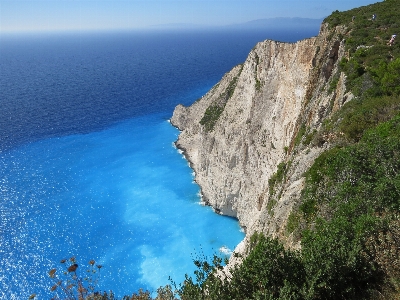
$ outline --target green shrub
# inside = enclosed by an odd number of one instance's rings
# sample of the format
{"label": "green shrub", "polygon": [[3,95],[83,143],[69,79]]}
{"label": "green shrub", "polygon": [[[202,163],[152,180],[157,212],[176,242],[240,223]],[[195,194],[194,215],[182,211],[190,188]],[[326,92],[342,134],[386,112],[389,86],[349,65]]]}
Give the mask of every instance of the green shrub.
{"label": "green shrub", "polygon": [[224,110],[224,106],[222,107],[218,105],[210,105],[206,110],[202,119],[200,120],[200,124],[205,126],[205,130],[208,131],[212,131],[217,121]]}
{"label": "green shrub", "polygon": [[385,96],[383,97],[378,97],[368,98],[364,100],[360,99],[356,99],[351,101],[345,105],[335,118],[341,120],[338,127],[339,131],[344,133],[347,138],[353,141],[358,141],[366,130],[370,129],[383,122],[387,121],[400,111],[400,96]]}
{"label": "green shrub", "polygon": [[315,230],[306,231],[302,239],[302,257],[305,269],[306,276],[306,282],[304,290],[305,298],[312,299],[364,299],[368,298],[371,290],[376,289],[384,282],[383,274],[376,264],[371,258],[363,256],[363,249],[365,249],[363,242],[367,233],[376,228],[376,222],[375,218],[369,215],[363,215],[355,220],[344,217],[338,217],[329,222],[321,220]]}
{"label": "green shrub", "polygon": [[[343,148],[335,148],[325,152],[316,159],[313,165],[306,174],[307,185],[303,193],[303,205],[305,213],[319,211],[323,208],[327,210],[336,208],[344,201],[360,201],[364,214],[369,208],[378,211],[400,209],[400,188],[398,193],[397,191],[400,178],[397,174],[400,169],[399,157],[400,149],[400,116],[396,116],[393,120],[384,123],[366,132],[359,143]],[[328,207],[323,203],[330,203]]]}
{"label": "green shrub", "polygon": [[[200,121],[200,124],[204,126],[207,132],[213,130],[216,123],[223,112],[227,102],[232,96],[235,90],[238,78],[240,76],[242,69],[240,69],[238,75],[233,78],[230,82],[227,88],[223,94],[213,103],[206,109],[204,115]],[[240,67],[243,68],[243,65]]]}
{"label": "green shrub", "polygon": [[308,146],[306,145],[310,145],[310,144],[313,140],[317,132],[317,131],[315,128],[313,131],[306,135],[303,141],[303,145]]}
{"label": "green shrub", "polygon": [[[232,270],[232,277],[229,283],[225,282],[229,286],[226,296],[219,299],[301,299],[300,289],[304,281],[304,269],[299,254],[290,250],[286,250],[278,240],[259,235],[257,243],[250,253],[244,260],[242,264]],[[286,298],[291,294],[291,298]]]}
{"label": "green shrub", "polygon": [[297,147],[300,143],[303,137],[307,130],[307,126],[306,128],[305,124],[301,124],[301,125],[298,131],[294,141],[294,146]]}
{"label": "green shrub", "polygon": [[276,200],[271,197],[270,198],[268,201],[267,205],[266,209],[267,207],[267,211],[272,217],[273,213],[273,209],[277,202]]}
{"label": "green shrub", "polygon": [[[344,37],[346,45],[346,49],[350,55],[350,59],[341,61],[340,66],[347,76],[347,86],[356,96],[373,95],[374,96],[399,94],[398,85],[398,65],[392,62],[400,57],[400,42],[388,47],[387,43],[392,34],[398,34],[398,17],[400,14],[400,2],[396,0],[394,1],[386,1],[358,8],[344,12],[340,12],[336,11],[330,16],[325,19],[331,28],[338,25],[343,25],[347,27],[348,31]],[[373,76],[381,63],[386,65],[391,64],[390,70],[388,69],[377,78]],[[332,80],[330,87],[330,92],[335,88],[336,80]],[[372,14],[376,14],[377,18],[374,22],[371,19]]]}
{"label": "green shrub", "polygon": [[329,86],[328,91],[329,94],[336,90],[338,82],[339,82],[340,76],[340,71],[338,71],[332,78],[332,79]]}
{"label": "green shrub", "polygon": [[[392,219],[397,220],[396,215],[400,210],[400,115],[366,131],[358,143],[342,148],[334,148],[320,155],[306,174],[306,186],[303,192],[299,211],[308,223],[308,230],[302,232],[302,253],[307,274],[307,293],[320,295],[321,299],[345,299],[368,298],[374,290],[379,290],[387,284],[396,290],[392,283],[400,274],[399,269],[392,273],[385,271],[391,268],[389,262],[383,259],[379,261],[376,253],[372,255],[370,250],[378,247],[376,243],[372,248],[367,245],[367,240],[377,240],[378,232],[383,232]],[[400,239],[390,239],[382,255],[391,249],[397,249],[392,257],[400,257]],[[400,236],[400,230],[396,227],[392,234]]]}
{"label": "green shrub", "polygon": [[300,220],[300,216],[298,212],[292,211],[289,216],[287,221],[286,230],[287,233],[290,234],[299,229]]}
{"label": "green shrub", "polygon": [[274,189],[276,185],[282,182],[285,176],[287,169],[290,164],[291,163],[282,162],[279,164],[278,165],[276,173],[274,173],[268,181],[269,187],[269,192],[270,196],[274,195],[275,191]]}

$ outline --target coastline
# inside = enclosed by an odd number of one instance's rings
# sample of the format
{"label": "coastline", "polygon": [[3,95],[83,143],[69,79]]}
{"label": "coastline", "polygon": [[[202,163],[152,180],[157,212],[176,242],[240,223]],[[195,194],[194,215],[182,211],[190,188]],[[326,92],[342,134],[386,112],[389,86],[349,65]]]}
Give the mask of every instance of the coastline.
{"label": "coastline", "polygon": [[[295,150],[297,137],[302,126],[311,132],[320,128],[323,120],[345,103],[352,96],[346,93],[345,80],[341,75],[334,94],[327,89],[338,70],[338,62],[345,54],[343,43],[338,42],[337,38],[346,30],[342,26],[330,30],[327,24],[322,24],[319,35],[292,43],[277,42],[272,40],[266,40],[258,43],[250,52],[244,63],[236,66],[228,72],[203,96],[189,106],[177,105],[170,120],[171,124],[180,131],[175,147],[181,151],[195,175],[195,181],[200,187],[203,200],[206,205],[213,207],[216,213],[232,217],[238,220],[246,235],[259,232],[288,241],[288,246],[299,247],[292,237],[286,235],[286,226],[290,213],[299,201],[304,183],[304,174],[319,154],[329,148],[329,143],[323,146],[303,147]],[[275,187],[279,192],[271,193],[270,180],[282,164],[286,166],[285,179]]]}
{"label": "coastline", "polygon": [[[194,174],[194,178],[193,181],[199,186],[200,190],[199,194],[200,198],[200,202],[199,203],[204,206],[208,206],[212,208],[215,213],[222,216],[226,216],[221,211],[221,210],[213,206],[209,201],[205,200],[204,193],[203,195],[202,187],[196,178],[196,171],[195,171],[193,162],[191,161],[186,148],[182,146],[179,145],[177,140],[173,142],[174,147],[181,153],[188,163]],[[168,121],[172,126],[179,130],[179,132],[183,132],[182,131],[177,125],[173,124],[172,119],[171,117]],[[235,218],[239,223],[239,219],[237,217],[229,216]],[[244,231],[245,233],[244,227],[240,226]]]}

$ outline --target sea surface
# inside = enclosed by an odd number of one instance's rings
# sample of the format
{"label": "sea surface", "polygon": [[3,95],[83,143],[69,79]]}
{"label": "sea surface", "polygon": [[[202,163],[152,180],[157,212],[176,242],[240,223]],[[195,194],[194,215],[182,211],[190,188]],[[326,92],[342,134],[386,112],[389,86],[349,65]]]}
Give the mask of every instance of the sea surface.
{"label": "sea surface", "polygon": [[232,67],[243,62],[256,43],[268,38],[291,42],[317,34],[318,28],[313,31],[217,30],[148,30],[144,31],[16,34],[0,35],[0,299],[26,299],[33,293],[40,299],[50,299],[53,294],[49,289],[54,283],[48,275],[49,269],[58,268],[56,274],[63,279],[61,260],[75,257],[79,266],[77,275],[84,277],[89,261],[93,259],[102,266],[97,286],[99,290],[113,290],[118,297],[137,291],[140,287],[154,292],[158,287],[169,283],[169,276],[178,283],[183,281],[185,273],[192,274],[195,269],[192,260],[198,256],[229,255],[244,236],[236,219],[217,215],[211,208],[201,205],[200,188],[193,181],[194,175],[187,162],[173,144],[179,133],[168,121],[176,104],[189,105],[208,91]]}

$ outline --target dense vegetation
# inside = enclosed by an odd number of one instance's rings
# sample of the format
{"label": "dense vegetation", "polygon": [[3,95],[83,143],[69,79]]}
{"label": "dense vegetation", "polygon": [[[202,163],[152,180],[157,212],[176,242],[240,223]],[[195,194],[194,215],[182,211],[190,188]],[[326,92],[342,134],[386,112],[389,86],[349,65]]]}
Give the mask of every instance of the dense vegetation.
{"label": "dense vegetation", "polygon": [[[338,72],[332,75],[329,92],[333,92],[341,71],[345,73],[347,89],[356,96],[325,122],[320,132],[311,132],[303,125],[295,141],[295,146],[311,144],[317,146],[325,142],[324,137],[328,135],[335,137],[329,141],[335,146],[320,156],[306,174],[306,183],[298,208],[293,211],[288,220],[287,235],[292,234],[301,241],[301,251],[291,251],[286,249],[276,240],[257,235],[252,237],[253,245],[248,255],[239,266],[230,271],[230,281],[216,276],[208,276],[206,280],[198,282],[190,278],[180,291],[181,298],[186,299],[400,299],[400,36],[393,45],[387,44],[393,34],[400,34],[400,0],[387,0],[383,2],[343,12],[335,12],[325,20],[331,28],[342,24],[348,29],[344,35],[330,37],[345,40],[346,57],[339,62]],[[276,194],[276,187],[282,180],[290,163],[282,162],[270,180],[270,194]]]}
{"label": "dense vegetation", "polygon": [[[328,133],[336,138],[330,141],[333,147],[319,156],[305,175],[306,184],[301,197],[301,201],[289,217],[286,232],[301,241],[301,251],[288,250],[277,240],[256,233],[251,237],[247,255],[241,258],[242,262],[226,273],[221,259],[215,256],[210,262],[203,258],[194,261],[197,268],[194,279],[187,274],[184,283],[160,288],[156,300],[172,300],[178,297],[189,300],[204,299],[400,299],[400,35],[394,45],[386,45],[392,34],[400,34],[400,0],[387,0],[383,2],[343,12],[335,12],[325,20],[331,28],[342,24],[348,28],[347,33],[339,38],[345,40],[347,55],[340,63],[339,72],[344,72],[347,77],[346,87],[356,96],[325,122],[320,132],[308,132],[308,127],[302,126],[295,142],[295,147],[309,145],[318,146]],[[221,95],[221,102],[210,105],[201,121],[207,131],[212,130],[234,90],[237,78],[233,78],[225,94]],[[276,188],[283,180],[291,162],[281,162],[277,172],[270,180],[270,195],[276,194]],[[124,299],[152,299],[149,292],[140,292]],[[339,73],[332,75],[329,91],[333,92]],[[95,299],[113,299],[112,294],[96,294]],[[373,13],[377,19],[372,20]]]}
{"label": "dense vegetation", "polygon": [[[344,25],[347,29],[347,34],[344,36],[348,58],[344,58],[340,63],[341,69],[347,76],[347,87],[357,96],[363,98],[372,96],[395,95],[399,95],[400,91],[400,47],[399,36],[394,44],[388,47],[388,43],[393,34],[399,34],[400,28],[400,4],[398,0],[388,0],[372,5],[366,6],[343,12],[336,11],[324,20],[331,26]],[[372,15],[376,16],[375,20],[372,20]]]}
{"label": "dense vegetation", "polygon": [[242,263],[230,271],[230,280],[222,279],[226,276],[203,276],[215,273],[221,266],[217,263],[197,263],[201,275],[193,279],[188,277],[185,283],[178,291],[182,299],[393,299],[399,298],[400,282],[400,115],[365,132],[360,141],[345,147],[336,147],[322,154],[306,174],[307,183],[303,195],[303,201],[298,211],[293,213],[297,223],[291,228],[301,237],[302,251],[287,250],[276,240],[255,233],[251,240],[250,251]]}

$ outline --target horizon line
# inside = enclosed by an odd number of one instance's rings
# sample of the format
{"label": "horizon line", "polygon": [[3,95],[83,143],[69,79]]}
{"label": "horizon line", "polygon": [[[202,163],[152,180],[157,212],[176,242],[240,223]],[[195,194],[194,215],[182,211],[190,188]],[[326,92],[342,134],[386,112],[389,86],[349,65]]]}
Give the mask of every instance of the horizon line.
{"label": "horizon line", "polygon": [[[0,34],[24,34],[47,33],[65,33],[72,32],[70,33],[79,32],[100,32],[133,31],[143,30],[166,29],[212,29],[216,28],[225,29],[231,27],[243,26],[247,26],[253,22],[262,21],[285,20],[283,19],[292,20],[296,19],[309,20],[322,21],[326,17],[320,18],[314,18],[292,17],[274,17],[272,18],[256,19],[240,23],[233,23],[222,25],[215,25],[192,23],[165,23],[148,25],[144,26],[130,27],[114,27],[92,28],[52,28],[16,29],[0,29]],[[264,27],[261,24],[260,27]]]}

